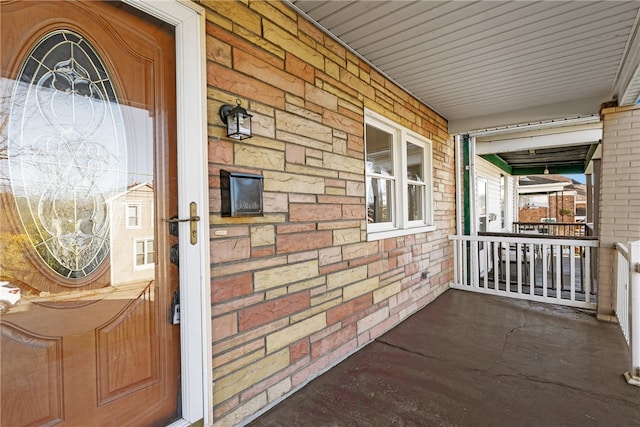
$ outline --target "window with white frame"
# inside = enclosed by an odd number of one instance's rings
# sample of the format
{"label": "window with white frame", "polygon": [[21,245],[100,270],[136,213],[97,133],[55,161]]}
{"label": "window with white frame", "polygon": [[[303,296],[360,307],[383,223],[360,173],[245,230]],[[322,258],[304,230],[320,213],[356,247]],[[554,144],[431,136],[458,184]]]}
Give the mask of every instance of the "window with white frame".
{"label": "window with white frame", "polygon": [[378,114],[367,110],[365,114],[365,149],[367,228],[369,240],[433,230],[432,181],[432,146],[430,140],[391,121]]}
{"label": "window with white frame", "polygon": [[125,204],[126,224],[127,229],[141,228],[141,202],[129,202]]}
{"label": "window with white frame", "polygon": [[155,260],[154,242],[153,239],[144,239],[140,240],[134,240],[134,263],[136,268],[152,266],[154,264]]}

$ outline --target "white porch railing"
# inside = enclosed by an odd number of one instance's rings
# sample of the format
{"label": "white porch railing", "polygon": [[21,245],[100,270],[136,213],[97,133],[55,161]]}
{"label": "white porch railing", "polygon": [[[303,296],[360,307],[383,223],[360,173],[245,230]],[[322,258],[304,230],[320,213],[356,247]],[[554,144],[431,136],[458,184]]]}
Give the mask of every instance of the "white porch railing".
{"label": "white porch railing", "polygon": [[630,350],[630,371],[625,374],[628,384],[640,386],[640,240],[627,245],[620,243],[616,244],[617,252],[617,303],[616,314],[617,318]]}
{"label": "white porch railing", "polygon": [[492,235],[473,236],[463,235],[453,235],[448,237],[454,242],[454,288],[517,298],[591,309],[596,309],[596,290],[591,275],[592,252],[596,250],[598,244],[597,239],[587,238],[576,239],[541,237],[526,237],[522,235],[496,233]]}

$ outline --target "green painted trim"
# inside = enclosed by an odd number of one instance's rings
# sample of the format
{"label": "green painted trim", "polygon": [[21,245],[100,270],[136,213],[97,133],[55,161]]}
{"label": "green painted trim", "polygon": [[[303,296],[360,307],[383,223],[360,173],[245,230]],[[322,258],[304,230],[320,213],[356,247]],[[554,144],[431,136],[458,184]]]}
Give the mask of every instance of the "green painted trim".
{"label": "green painted trim", "polygon": [[464,207],[463,214],[464,216],[463,221],[464,235],[470,235],[470,178],[469,145],[469,135],[464,135],[462,140],[463,152],[463,157],[462,161],[463,167],[463,181]]}
{"label": "green painted trim", "polygon": [[495,154],[489,154],[485,155],[481,155],[480,158],[481,157],[499,168],[505,172],[509,174],[512,174],[512,167],[505,161],[499,156]]}
{"label": "green painted trim", "polygon": [[[463,153],[463,157],[462,161],[463,167],[463,174],[464,208],[463,214],[464,216],[463,221],[464,235],[470,235],[470,217],[471,219],[470,205],[470,151],[469,147],[470,141],[469,135],[464,135],[462,139]],[[466,242],[466,269],[467,273],[466,278],[466,283],[470,283],[471,267],[470,246],[470,242]]]}

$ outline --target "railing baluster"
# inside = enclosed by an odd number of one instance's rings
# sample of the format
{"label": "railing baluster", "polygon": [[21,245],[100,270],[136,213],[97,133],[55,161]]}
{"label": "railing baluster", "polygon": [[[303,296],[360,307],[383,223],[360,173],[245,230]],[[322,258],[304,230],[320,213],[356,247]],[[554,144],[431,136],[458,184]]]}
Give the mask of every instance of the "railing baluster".
{"label": "railing baluster", "polygon": [[575,245],[569,246],[570,270],[570,300],[575,302],[575,293],[577,284],[576,283],[575,257]]}
{"label": "railing baluster", "polygon": [[496,284],[500,281],[499,263],[499,260],[500,242],[494,242],[493,247],[493,285],[495,288]]}
{"label": "railing baluster", "polygon": [[529,267],[529,294],[534,296],[535,286],[535,265],[537,246],[534,244],[530,244]]}
{"label": "railing baluster", "polygon": [[554,261],[555,267],[555,284],[556,294],[555,299],[561,299],[562,285],[562,245],[556,245],[556,253]]}
{"label": "railing baluster", "polygon": [[548,278],[550,262],[548,258],[550,254],[551,245],[543,244],[543,262],[542,266],[543,272],[543,298],[547,298],[548,294],[547,292],[548,282]]}

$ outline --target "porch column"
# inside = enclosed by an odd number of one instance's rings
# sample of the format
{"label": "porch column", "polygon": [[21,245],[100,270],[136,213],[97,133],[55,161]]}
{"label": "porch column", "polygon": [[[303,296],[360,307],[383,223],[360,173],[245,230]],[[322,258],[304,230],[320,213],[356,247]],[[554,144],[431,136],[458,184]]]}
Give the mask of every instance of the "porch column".
{"label": "porch column", "polygon": [[603,120],[602,161],[594,163],[596,200],[599,205],[594,212],[594,229],[599,239],[598,284],[598,300],[597,315],[600,320],[615,321],[614,310],[616,306],[616,267],[617,269],[615,243],[640,240],[640,217],[638,213],[640,178],[640,149],[640,104],[605,108],[600,112]]}
{"label": "porch column", "polygon": [[589,174],[585,174],[586,182],[586,223],[593,223],[593,196],[592,177],[592,173],[587,173]]}

